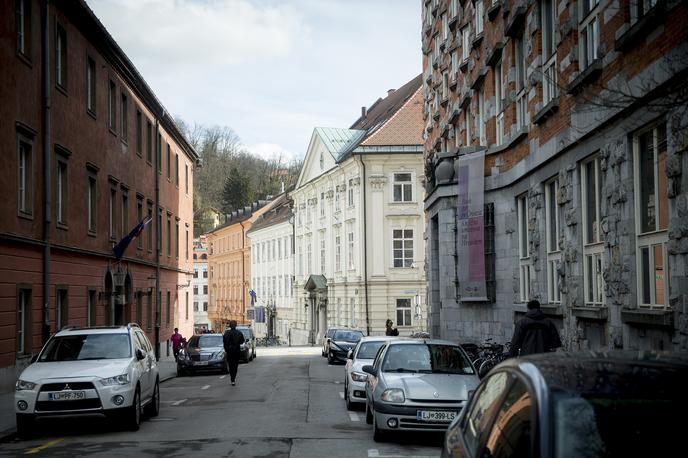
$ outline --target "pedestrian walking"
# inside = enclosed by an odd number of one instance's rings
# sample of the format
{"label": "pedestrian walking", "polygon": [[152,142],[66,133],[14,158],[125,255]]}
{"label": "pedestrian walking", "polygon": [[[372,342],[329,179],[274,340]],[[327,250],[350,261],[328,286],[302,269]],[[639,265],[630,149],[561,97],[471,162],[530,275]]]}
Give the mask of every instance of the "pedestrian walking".
{"label": "pedestrian walking", "polygon": [[223,344],[229,368],[231,383],[232,387],[236,385],[236,378],[241,351],[241,346],[245,341],[243,333],[236,329],[237,323],[235,320],[231,320],[229,324],[230,329],[225,331],[223,338]]}
{"label": "pedestrian walking", "polygon": [[178,355],[181,347],[181,344],[183,337],[178,331],[178,328],[174,328],[174,332],[170,338],[172,344],[175,361],[178,359]]}
{"label": "pedestrian walking", "polygon": [[558,332],[552,321],[546,317],[542,311],[538,300],[531,300],[527,305],[528,310],[525,316],[519,320],[516,324],[510,347],[510,356],[514,357],[554,351],[557,348],[563,346]]}
{"label": "pedestrian walking", "polygon": [[391,319],[387,319],[386,324],[385,336],[397,336],[400,334],[399,333],[398,329],[393,327],[393,323]]}

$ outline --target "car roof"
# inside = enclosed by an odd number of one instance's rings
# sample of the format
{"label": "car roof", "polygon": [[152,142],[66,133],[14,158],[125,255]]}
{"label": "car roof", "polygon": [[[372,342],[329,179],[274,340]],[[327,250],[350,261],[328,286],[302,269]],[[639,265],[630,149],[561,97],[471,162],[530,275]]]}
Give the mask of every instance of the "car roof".
{"label": "car roof", "polygon": [[362,343],[367,342],[384,342],[392,340],[397,339],[397,337],[387,336],[364,336],[358,341]]}
{"label": "car roof", "polygon": [[442,345],[459,346],[458,343],[446,340],[436,339],[420,338],[398,337],[400,338],[390,339],[390,345],[407,344],[416,343],[414,344],[420,343],[438,345]]}
{"label": "car roof", "polygon": [[68,335],[75,335],[98,334],[115,334],[119,333],[123,334],[127,334],[130,328],[127,326],[98,326],[96,327],[67,327],[62,329],[55,334],[55,336],[60,337]]}
{"label": "car roof", "polygon": [[195,337],[212,336],[216,336],[223,337],[223,334],[219,333],[202,333],[200,334],[196,334],[191,337]]}
{"label": "car roof", "polygon": [[653,352],[621,350],[613,351],[559,352],[532,355],[520,358],[510,358],[497,367],[513,368],[532,379],[539,378],[539,382],[544,382],[549,389],[559,389],[579,393],[605,393],[613,386],[622,385],[627,389],[639,390],[652,389],[658,393],[663,389],[672,390],[667,384],[673,385],[677,382],[688,383],[688,353]]}

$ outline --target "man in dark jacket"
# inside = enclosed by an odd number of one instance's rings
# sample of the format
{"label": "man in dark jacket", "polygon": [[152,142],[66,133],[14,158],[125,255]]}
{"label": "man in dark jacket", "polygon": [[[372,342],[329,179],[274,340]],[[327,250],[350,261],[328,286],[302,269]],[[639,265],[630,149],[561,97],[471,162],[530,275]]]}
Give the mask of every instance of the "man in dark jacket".
{"label": "man in dark jacket", "polygon": [[237,323],[234,319],[229,322],[230,329],[225,331],[223,338],[223,343],[229,368],[231,381],[231,385],[235,387],[235,383],[241,351],[241,346],[245,341],[243,333],[236,329]]}
{"label": "man in dark jacket", "polygon": [[540,303],[536,300],[531,300],[527,305],[528,310],[525,316],[516,323],[515,329],[510,348],[510,356],[515,357],[538,353],[550,352],[562,346],[559,334],[551,320],[546,317],[540,308]]}

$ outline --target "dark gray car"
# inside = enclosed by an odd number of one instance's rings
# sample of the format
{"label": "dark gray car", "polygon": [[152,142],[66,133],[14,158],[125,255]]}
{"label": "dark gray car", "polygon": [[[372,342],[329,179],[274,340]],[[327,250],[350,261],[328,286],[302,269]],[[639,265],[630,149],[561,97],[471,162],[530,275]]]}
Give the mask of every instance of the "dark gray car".
{"label": "dark gray car", "polygon": [[228,373],[228,367],[225,355],[223,344],[222,334],[202,334],[192,336],[185,347],[180,351],[177,364],[177,371],[178,375],[191,374],[202,371],[219,371],[223,373]]}

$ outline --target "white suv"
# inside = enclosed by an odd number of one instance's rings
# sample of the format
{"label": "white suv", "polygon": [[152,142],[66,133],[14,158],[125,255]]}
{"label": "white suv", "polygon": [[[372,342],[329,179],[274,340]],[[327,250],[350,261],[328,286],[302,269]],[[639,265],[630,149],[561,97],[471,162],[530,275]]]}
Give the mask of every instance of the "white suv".
{"label": "white suv", "polygon": [[82,415],[118,415],[128,428],[135,431],[139,429],[142,407],[149,416],[158,416],[160,402],[158,366],[152,345],[136,323],[117,327],[65,328],[51,337],[31,365],[24,370],[16,383],[15,406],[18,435],[26,437],[31,434],[33,421],[39,417]]}

